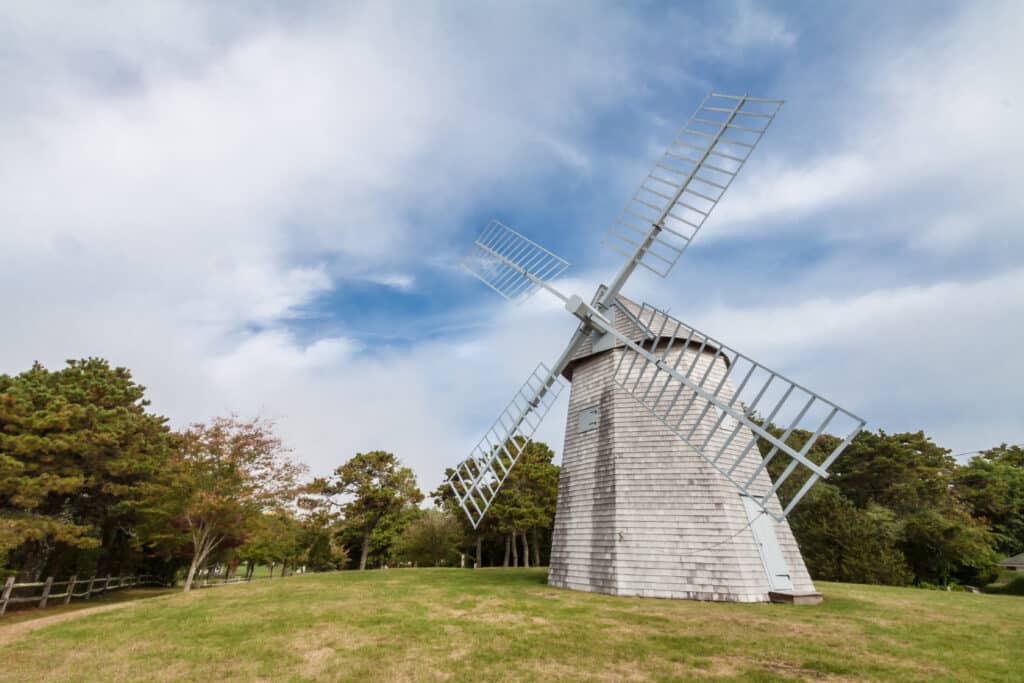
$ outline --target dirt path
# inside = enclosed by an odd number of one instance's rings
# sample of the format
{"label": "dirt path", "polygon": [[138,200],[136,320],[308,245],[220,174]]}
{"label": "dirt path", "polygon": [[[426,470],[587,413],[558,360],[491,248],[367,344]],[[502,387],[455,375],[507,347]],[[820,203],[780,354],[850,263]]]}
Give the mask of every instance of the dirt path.
{"label": "dirt path", "polygon": [[134,605],[135,601],[125,601],[88,608],[79,609],[41,618],[28,620],[6,625],[0,623],[0,646],[7,645],[20,639],[33,631],[53,625],[90,615],[128,607]]}

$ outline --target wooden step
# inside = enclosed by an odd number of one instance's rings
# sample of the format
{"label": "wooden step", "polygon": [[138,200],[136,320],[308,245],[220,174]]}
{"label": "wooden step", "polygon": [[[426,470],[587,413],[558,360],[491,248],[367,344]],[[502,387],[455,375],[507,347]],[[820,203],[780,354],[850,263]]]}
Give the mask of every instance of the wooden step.
{"label": "wooden step", "polygon": [[806,591],[802,592],[798,591],[770,591],[769,596],[771,603],[805,605],[811,605],[820,604],[823,600],[822,593]]}

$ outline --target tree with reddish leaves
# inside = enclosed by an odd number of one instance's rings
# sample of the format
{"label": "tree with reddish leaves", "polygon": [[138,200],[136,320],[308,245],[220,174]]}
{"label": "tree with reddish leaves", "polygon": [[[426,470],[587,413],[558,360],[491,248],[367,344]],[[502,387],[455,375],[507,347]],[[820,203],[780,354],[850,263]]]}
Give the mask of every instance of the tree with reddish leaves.
{"label": "tree with reddish leaves", "polygon": [[304,467],[291,459],[290,452],[275,434],[271,421],[259,419],[244,421],[232,416],[217,418],[206,424],[194,424],[179,435],[178,447],[163,474],[148,492],[144,505],[150,521],[149,537],[169,551],[185,551],[191,559],[183,590],[189,591],[197,571],[204,566],[212,553],[242,544],[264,512],[284,507],[294,500]]}

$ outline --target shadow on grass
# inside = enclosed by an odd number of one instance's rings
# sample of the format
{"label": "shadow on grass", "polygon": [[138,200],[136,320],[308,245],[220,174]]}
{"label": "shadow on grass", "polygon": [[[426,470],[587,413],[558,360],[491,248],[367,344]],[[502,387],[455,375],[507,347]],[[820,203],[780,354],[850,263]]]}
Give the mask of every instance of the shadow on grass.
{"label": "shadow on grass", "polygon": [[470,580],[475,584],[494,585],[547,585],[548,567],[524,568],[485,567],[480,569],[452,569],[451,571],[463,574],[459,578]]}

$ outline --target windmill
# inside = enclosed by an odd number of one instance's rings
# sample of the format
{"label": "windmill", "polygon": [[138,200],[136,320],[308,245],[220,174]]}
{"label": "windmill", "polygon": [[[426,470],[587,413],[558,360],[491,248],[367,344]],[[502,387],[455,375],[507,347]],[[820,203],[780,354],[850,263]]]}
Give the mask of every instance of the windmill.
{"label": "windmill", "polygon": [[646,303],[637,304],[620,293],[638,266],[665,278],[720,201],[780,110],[783,101],[713,93],[706,97],[607,232],[605,243],[628,258],[608,286],[601,285],[589,300],[557,290],[551,283],[570,263],[496,220],[489,223],[475,242],[464,267],[503,297],[518,302],[543,289],[556,296],[580,323],[553,366],[539,364],[468,457],[456,466],[448,482],[473,527],[477,528],[517,459],[568,381],[571,387],[549,575],[551,585],[613,594],[737,601],[813,601],[817,595],[785,517],[819,479],[865,424],[862,419],[712,337]]}

